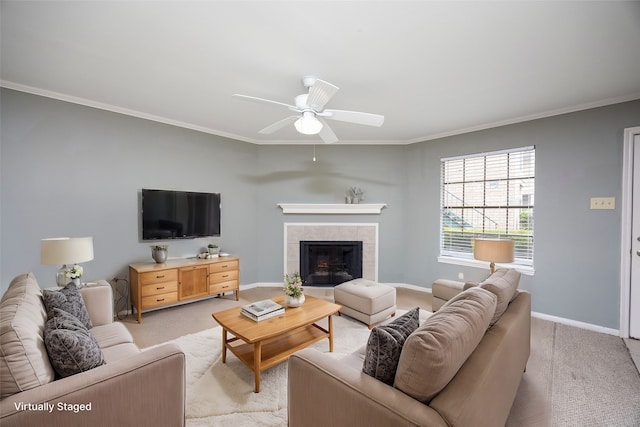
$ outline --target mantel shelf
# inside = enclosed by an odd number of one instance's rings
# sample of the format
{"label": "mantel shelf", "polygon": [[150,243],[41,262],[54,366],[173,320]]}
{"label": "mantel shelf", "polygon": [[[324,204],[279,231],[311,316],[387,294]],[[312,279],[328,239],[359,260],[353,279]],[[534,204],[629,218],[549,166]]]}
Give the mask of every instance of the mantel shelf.
{"label": "mantel shelf", "polygon": [[292,203],[279,203],[278,205],[282,210],[284,214],[380,214],[382,209],[387,206],[385,203],[369,204],[314,204]]}

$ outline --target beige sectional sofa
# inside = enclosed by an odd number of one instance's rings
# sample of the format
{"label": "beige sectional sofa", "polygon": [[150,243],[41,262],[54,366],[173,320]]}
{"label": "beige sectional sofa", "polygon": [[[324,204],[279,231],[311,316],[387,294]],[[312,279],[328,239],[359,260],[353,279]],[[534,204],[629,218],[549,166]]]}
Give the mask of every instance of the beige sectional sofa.
{"label": "beige sectional sofa", "polygon": [[498,287],[473,287],[454,296],[407,337],[402,347],[393,384],[387,384],[363,372],[363,366],[371,339],[367,345],[348,355],[324,353],[314,349],[304,349],[289,358],[288,393],[289,427],[338,426],[386,426],[500,426],[505,424],[526,366],[530,351],[531,298],[529,292],[517,290],[510,282],[498,281]]}
{"label": "beige sectional sofa", "polygon": [[113,299],[111,286],[102,280],[98,285],[79,289],[93,327],[89,330],[102,351],[104,364],[60,379],[50,362],[43,336],[47,315],[43,301],[42,293],[32,273],[16,276],[0,301],[1,328],[0,333],[0,423],[3,427],[20,426],[123,426],[132,425],[165,426],[182,426],[185,422],[185,355],[178,346],[166,344],[142,352],[136,345],[123,323],[113,321]]}

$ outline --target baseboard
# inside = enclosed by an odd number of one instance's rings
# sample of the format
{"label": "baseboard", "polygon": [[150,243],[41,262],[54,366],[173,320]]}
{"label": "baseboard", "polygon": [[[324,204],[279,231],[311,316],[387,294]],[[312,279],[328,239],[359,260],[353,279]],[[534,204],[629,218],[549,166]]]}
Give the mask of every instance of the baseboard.
{"label": "baseboard", "polygon": [[244,284],[240,285],[240,291],[248,289],[250,289],[262,287],[284,287],[284,286],[283,282],[253,282],[255,283],[248,284]]}
{"label": "baseboard", "polygon": [[578,321],[545,314],[544,313],[532,312],[532,317],[533,317],[561,324],[575,327],[601,333],[617,336],[620,336],[620,331],[616,329],[608,328],[601,326]]}
{"label": "baseboard", "polygon": [[415,285],[403,283],[394,283],[386,282],[388,283],[383,283],[385,284],[393,287],[400,288],[410,289],[412,290],[430,293],[432,293],[432,289]]}
{"label": "baseboard", "polygon": [[[240,291],[244,290],[249,289],[260,287],[284,287],[283,283],[277,282],[256,282],[254,283],[241,285]],[[403,283],[387,283],[379,282],[387,285],[398,288],[399,287],[419,291],[431,293],[431,288],[420,287],[420,286]],[[318,288],[322,288],[320,285]]]}

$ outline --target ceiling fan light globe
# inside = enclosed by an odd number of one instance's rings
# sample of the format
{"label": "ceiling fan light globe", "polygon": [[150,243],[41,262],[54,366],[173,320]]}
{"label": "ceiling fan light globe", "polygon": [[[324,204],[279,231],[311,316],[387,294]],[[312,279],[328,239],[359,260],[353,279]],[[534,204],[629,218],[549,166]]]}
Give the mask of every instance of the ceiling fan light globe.
{"label": "ceiling fan light globe", "polygon": [[293,123],[297,131],[303,134],[308,135],[315,135],[319,133],[322,129],[323,125],[315,116],[312,112],[303,112],[300,118]]}

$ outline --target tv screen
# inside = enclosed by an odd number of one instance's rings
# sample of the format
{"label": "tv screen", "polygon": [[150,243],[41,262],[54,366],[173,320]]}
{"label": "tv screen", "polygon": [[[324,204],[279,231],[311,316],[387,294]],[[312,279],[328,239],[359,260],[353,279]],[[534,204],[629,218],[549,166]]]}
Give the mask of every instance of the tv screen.
{"label": "tv screen", "polygon": [[220,193],[208,193],[164,190],[142,189],[141,200],[141,212],[142,240],[190,239],[199,237],[220,236]]}

